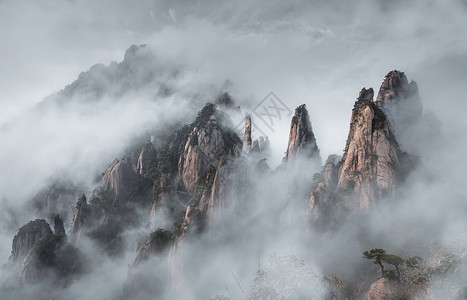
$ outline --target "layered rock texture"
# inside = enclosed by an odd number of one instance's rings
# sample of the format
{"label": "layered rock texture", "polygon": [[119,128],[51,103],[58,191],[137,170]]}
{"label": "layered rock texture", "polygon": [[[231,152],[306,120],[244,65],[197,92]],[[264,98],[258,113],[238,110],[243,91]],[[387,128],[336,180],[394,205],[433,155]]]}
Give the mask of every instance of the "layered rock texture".
{"label": "layered rock texture", "polygon": [[[178,214],[183,207],[178,206],[180,202],[195,207],[206,214],[208,214],[213,201],[212,194],[219,194],[219,187],[224,176],[221,170],[224,165],[228,164],[238,156],[242,143],[238,136],[223,124],[229,121],[213,104],[209,104],[200,111],[195,122],[173,134],[160,156],[159,172],[160,176],[154,183],[154,195],[153,210],[157,210],[164,204],[169,205],[171,210]],[[174,204],[173,198],[178,198]]]}
{"label": "layered rock texture", "polygon": [[394,97],[408,94],[414,96],[414,87],[408,84],[403,86],[410,90],[395,88],[400,84],[408,81],[403,74],[395,71],[388,74],[381,88],[377,101],[373,102],[374,90],[362,88],[353,109],[350,124],[350,128],[343,157],[339,162],[333,160],[327,163],[322,172],[316,176],[314,182],[307,209],[307,213],[315,221],[322,217],[329,224],[334,219],[340,219],[339,215],[346,210],[351,210],[366,214],[376,207],[381,200],[394,198],[398,183],[405,179],[408,170],[413,166],[410,156],[401,150],[384,107],[390,107],[391,102]]}
{"label": "layered rock texture", "polygon": [[242,151],[244,155],[246,155],[250,152],[252,143],[251,128],[251,116],[247,116],[245,119],[245,131],[244,135]]}
{"label": "layered rock texture", "polygon": [[40,239],[47,236],[51,235],[52,231],[46,221],[41,219],[39,219],[30,222],[19,229],[18,234],[14,237],[12,245],[12,252],[10,260],[15,261],[21,261]]}
{"label": "layered rock texture", "polygon": [[90,208],[87,202],[85,195],[83,194],[79,199],[75,207],[75,212],[71,229],[69,233],[70,239],[72,243],[78,243],[85,229],[85,226],[90,214]]}
{"label": "layered rock texture", "polygon": [[43,280],[51,280],[58,284],[65,284],[74,276],[82,273],[85,268],[85,263],[84,258],[79,250],[68,243],[62,219],[57,214],[54,218],[54,233],[50,228],[49,224],[44,220],[38,220],[32,221],[22,227],[13,240],[11,262],[16,263],[21,262],[21,266],[19,271],[20,279],[23,284],[31,284],[39,282]]}
{"label": "layered rock texture", "polygon": [[390,72],[386,75],[376,98],[375,104],[383,108],[396,118],[400,118],[395,120],[394,124],[405,122],[407,117],[419,117],[422,113],[422,107],[418,91],[418,87],[415,81],[408,82],[406,75],[402,72],[395,70]]}
{"label": "layered rock texture", "polygon": [[362,89],[356,103],[352,113],[350,129],[340,170],[337,187],[346,193],[344,199],[345,206],[367,213],[376,206],[377,202],[384,197],[395,195],[397,180],[397,174],[400,163],[401,152],[386,116],[382,110],[373,103],[373,90]]}
{"label": "layered rock texture", "polygon": [[340,158],[335,155],[331,155],[327,160],[324,168],[322,172],[315,175],[313,179],[312,193],[310,194],[309,203],[307,207],[306,214],[311,217],[313,221],[317,221],[322,216],[329,216],[331,210],[335,210],[336,200],[334,193],[336,189],[338,181],[339,162]]}
{"label": "layered rock texture", "polygon": [[288,145],[285,155],[284,160],[290,160],[298,156],[305,158],[311,158],[315,160],[320,161],[320,157],[319,150],[317,146],[316,139],[313,132],[309,115],[305,104],[304,104],[295,109],[295,113],[292,119],[290,130]]}
{"label": "layered rock texture", "polygon": [[391,280],[386,278],[382,278],[372,284],[368,293],[366,300],[396,300],[413,299],[413,296],[409,288],[405,285],[396,281],[397,280]]}
{"label": "layered rock texture", "polygon": [[159,229],[151,233],[149,238],[144,244],[140,246],[137,252],[137,255],[135,259],[134,265],[141,263],[146,260],[152,255],[161,254],[166,250],[167,250],[170,245],[171,240],[172,236],[172,233],[163,229]]}
{"label": "layered rock texture", "polygon": [[145,144],[139,156],[137,164],[137,172],[141,175],[147,177],[151,177],[155,175],[154,173],[156,172],[155,168],[157,165],[157,153],[155,145],[151,142]]}

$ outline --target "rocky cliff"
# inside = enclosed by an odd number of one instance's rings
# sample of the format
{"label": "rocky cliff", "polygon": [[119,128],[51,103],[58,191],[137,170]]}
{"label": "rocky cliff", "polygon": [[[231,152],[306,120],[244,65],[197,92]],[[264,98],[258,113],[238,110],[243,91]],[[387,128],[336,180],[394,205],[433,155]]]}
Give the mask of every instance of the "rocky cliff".
{"label": "rocky cliff", "polygon": [[312,221],[315,222],[322,216],[326,216],[328,224],[330,220],[328,211],[336,209],[336,206],[334,194],[336,189],[338,180],[339,162],[340,158],[335,155],[331,155],[326,162],[323,170],[319,173],[315,174],[312,185],[312,191],[310,195],[309,202],[306,211],[307,216],[311,217]]}
{"label": "rocky cliff", "polygon": [[436,153],[436,149],[440,147],[442,142],[440,139],[442,135],[440,128],[440,122],[432,112],[424,113],[418,90],[417,84],[413,81],[409,82],[405,74],[402,72],[395,70],[387,74],[381,86],[377,97],[375,103],[384,110],[389,120],[394,133],[395,134],[402,149],[410,154],[427,157],[432,154]]}
{"label": "rocky cliff", "polygon": [[[216,174],[225,162],[227,157],[237,157],[242,143],[238,136],[224,124],[229,120],[212,104],[208,104],[200,111],[196,120],[191,124],[174,133],[170,138],[160,156],[158,176],[154,183],[153,211],[151,215],[155,215],[155,210],[160,209],[163,205],[169,205],[172,211],[179,215],[181,209],[185,210],[186,207],[181,207],[179,202],[198,206],[202,198],[207,199],[211,193]],[[208,202],[203,201],[202,207]]]}
{"label": "rocky cliff", "polygon": [[136,259],[135,257],[134,265],[141,263],[149,258],[150,256],[162,253],[169,248],[172,236],[172,233],[168,231],[161,228],[151,233],[149,239],[142,245],[138,248]]}
{"label": "rocky cliff", "polygon": [[391,280],[386,278],[382,278],[372,284],[368,293],[366,300],[394,300],[413,299],[413,296],[408,286],[398,282],[395,280]]}
{"label": "rocky cliff", "polygon": [[141,176],[148,177],[153,177],[155,174],[157,166],[157,153],[155,145],[151,142],[148,142],[143,148],[138,158],[137,165],[137,171]]}
{"label": "rocky cliff", "polygon": [[292,119],[290,129],[288,144],[284,159],[286,161],[294,158],[298,156],[305,158],[311,158],[320,161],[320,157],[319,150],[317,146],[316,139],[313,132],[309,115],[305,104],[304,104],[296,108],[295,113]]}
{"label": "rocky cliff", "polygon": [[46,280],[51,280],[56,284],[64,284],[69,281],[72,277],[81,273],[85,270],[85,261],[84,257],[80,251],[68,243],[62,219],[57,215],[53,218],[54,224],[54,233],[50,228],[49,224],[44,220],[38,220],[32,221],[22,227],[13,240],[11,261],[16,262],[21,262],[21,266],[18,273],[23,284],[31,284]]}
{"label": "rocky cliff", "polygon": [[90,215],[90,208],[87,202],[85,195],[83,194],[79,199],[75,207],[75,212],[71,229],[69,233],[70,239],[72,243],[78,243],[82,235],[85,230],[86,222]]}
{"label": "rocky cliff", "polygon": [[382,106],[373,101],[374,93],[373,89],[362,88],[352,111],[349,133],[343,157],[339,162],[333,160],[328,162],[322,172],[315,176],[307,210],[307,214],[315,221],[322,217],[324,222],[328,225],[338,223],[339,215],[347,210],[357,211],[361,213],[368,213],[378,205],[380,200],[394,197],[398,183],[403,180],[410,161],[405,153],[401,151],[387,116]]}
{"label": "rocky cliff", "polygon": [[[422,107],[418,91],[418,87],[415,81],[408,82],[408,80],[404,72],[393,70],[386,75],[376,98],[375,104],[389,111],[395,106],[399,104],[405,104],[404,107],[398,107],[394,114],[404,118],[409,115],[416,116],[420,116],[422,113]],[[406,113],[402,114],[401,109],[404,109]],[[402,119],[397,122],[403,121]]]}
{"label": "rocky cliff", "polygon": [[251,116],[248,115],[245,119],[245,130],[243,142],[242,152],[244,155],[248,155],[249,151],[250,153],[252,143],[251,128]]}
{"label": "rocky cliff", "polygon": [[395,196],[398,169],[400,164],[401,151],[385,114],[373,101],[373,90],[361,89],[361,91],[353,109],[351,118],[350,129],[339,173],[338,188],[344,192],[344,206],[367,213],[384,197]]}
{"label": "rocky cliff", "polygon": [[40,239],[44,237],[52,235],[52,231],[46,221],[41,219],[36,220],[32,221],[20,228],[16,236],[13,238],[12,249],[10,260],[15,261],[21,261]]}

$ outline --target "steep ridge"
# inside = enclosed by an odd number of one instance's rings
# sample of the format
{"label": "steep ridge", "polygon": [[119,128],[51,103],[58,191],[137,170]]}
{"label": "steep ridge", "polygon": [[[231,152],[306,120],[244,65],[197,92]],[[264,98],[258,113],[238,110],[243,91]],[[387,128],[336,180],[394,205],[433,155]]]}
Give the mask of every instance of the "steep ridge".
{"label": "steep ridge", "polygon": [[319,150],[317,146],[316,139],[313,132],[309,115],[305,104],[304,104],[296,108],[295,113],[292,119],[290,129],[288,144],[284,159],[285,161],[290,160],[298,156],[305,158],[311,158],[315,160],[320,161],[320,157]]}
{"label": "steep ridge", "polygon": [[397,179],[397,174],[400,162],[401,151],[384,112],[373,103],[373,90],[362,89],[352,112],[350,129],[342,162],[340,169],[337,187],[345,193],[344,200],[344,206],[366,213],[373,209],[382,198],[395,195]]}
{"label": "steep ridge", "polygon": [[21,266],[19,272],[22,284],[31,284],[46,280],[52,280],[55,284],[60,285],[66,284],[71,278],[84,272],[86,263],[84,257],[80,251],[68,243],[62,219],[57,215],[53,218],[54,224],[54,233],[50,228],[49,224],[44,220],[38,220],[32,221],[22,227],[13,240],[11,262],[21,262]]}
{"label": "steep ridge", "polygon": [[46,98],[39,106],[44,108],[50,105],[55,104],[65,105],[69,102],[82,101],[98,101],[106,97],[110,97],[116,99],[126,94],[146,90],[150,93],[160,96],[165,96],[171,93],[171,89],[166,83],[171,81],[169,79],[176,75],[176,70],[162,70],[163,65],[157,57],[152,52],[149,46],[145,45],[132,45],[126,51],[124,55],[123,61],[119,63],[113,62],[106,66],[102,64],[97,64],[93,66],[87,71],[80,74],[76,80],[59,92]]}
{"label": "steep ridge", "polygon": [[[387,116],[383,108],[383,102],[373,102],[374,90],[362,88],[352,111],[349,133],[342,159],[338,163],[335,156],[330,157],[321,173],[315,175],[307,209],[307,215],[315,222],[321,223],[330,228],[336,225],[347,211],[355,211],[366,214],[370,213],[382,199],[395,197],[398,183],[403,180],[412,165],[408,155],[401,151]],[[382,88],[381,98],[390,101],[391,93]]]}
{"label": "steep ridge", "polygon": [[83,194],[79,199],[75,207],[75,212],[71,228],[69,234],[70,239],[72,243],[78,243],[82,235],[85,230],[86,222],[89,217],[90,213],[90,208],[87,202],[85,195]]}
{"label": "steep ridge", "polygon": [[375,102],[379,107],[383,108],[389,120],[394,133],[397,137],[399,144],[403,150],[411,154],[419,156],[428,157],[432,155],[436,155],[438,149],[443,143],[442,138],[441,125],[434,113],[429,111],[424,112],[418,91],[417,83],[413,81],[408,82],[406,75],[402,72],[395,70],[387,74],[382,84]]}
{"label": "steep ridge", "polygon": [[46,221],[41,219],[36,220],[32,221],[20,228],[17,234],[13,239],[12,248],[12,253],[10,259],[12,261],[21,261],[40,239],[47,236],[51,235],[52,231]]}
{"label": "steep ridge", "polygon": [[422,107],[418,91],[418,87],[415,81],[408,82],[408,80],[404,72],[393,70],[386,75],[377,95],[375,102],[375,104],[387,111],[391,117],[395,117],[394,126],[398,123],[405,123],[407,117],[416,118],[422,115]]}

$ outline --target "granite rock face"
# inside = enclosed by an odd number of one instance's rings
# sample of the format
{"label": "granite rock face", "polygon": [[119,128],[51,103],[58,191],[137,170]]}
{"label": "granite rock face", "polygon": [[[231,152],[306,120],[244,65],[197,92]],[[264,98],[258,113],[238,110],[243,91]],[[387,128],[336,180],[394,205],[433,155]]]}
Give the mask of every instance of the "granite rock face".
{"label": "granite rock face", "polygon": [[422,109],[421,104],[418,92],[418,87],[415,81],[408,82],[406,75],[402,72],[396,70],[392,70],[386,75],[384,80],[379,90],[375,103],[380,107],[387,108],[395,102],[405,101],[406,102],[412,102],[412,106],[409,107],[414,110],[409,113],[418,114],[422,114]]}
{"label": "granite rock face", "polygon": [[208,122],[203,127],[194,127],[186,142],[184,149],[179,162],[179,175],[184,187],[187,192],[194,192],[204,176],[207,172],[211,162],[219,156],[225,148],[225,142],[221,130],[217,125],[216,115],[211,115]]}
{"label": "granite rock face", "polygon": [[184,202],[193,206],[193,202],[206,204],[209,197],[218,168],[227,157],[237,158],[243,143],[235,133],[228,129],[224,123],[228,122],[227,117],[212,104],[207,104],[198,114],[197,119],[190,125],[186,126],[173,134],[160,156],[158,171],[159,176],[154,183],[153,203],[151,211],[151,216],[155,215],[160,208],[169,207],[172,212],[179,214],[186,210],[186,206],[180,208],[180,203]]}
{"label": "granite rock face", "polygon": [[330,225],[338,223],[339,215],[346,210],[351,210],[366,214],[376,207],[382,199],[395,197],[398,182],[403,179],[402,171],[407,163],[407,155],[401,151],[387,116],[383,109],[373,101],[374,93],[373,89],[362,88],[353,109],[350,124],[350,128],[343,157],[338,163],[335,159],[327,162],[322,172],[318,174],[309,199],[307,214],[314,221],[319,220]]}
{"label": "granite rock face", "polygon": [[396,281],[397,280],[391,280],[386,278],[382,278],[372,284],[368,293],[366,300],[406,300],[413,299],[413,296],[409,288],[405,285]]}
{"label": "granite rock face", "polygon": [[83,194],[79,199],[75,207],[75,212],[71,229],[69,233],[70,239],[72,243],[79,243],[82,236],[85,231],[85,227],[88,219],[90,216],[90,208],[87,202],[85,195]]}
{"label": "granite rock face", "polygon": [[43,280],[51,280],[58,284],[62,284],[67,281],[73,276],[82,272],[85,267],[84,257],[79,250],[72,246],[68,243],[62,219],[57,214],[54,218],[54,233],[50,228],[49,224],[44,220],[38,220],[32,221],[22,227],[13,240],[11,262],[21,263],[19,273],[22,284],[32,284],[40,282]]}
{"label": "granite rock face", "polygon": [[59,215],[55,215],[53,219],[54,223],[54,233],[55,235],[64,239],[67,239],[67,236],[64,228],[63,221],[60,217]]}
{"label": "granite rock face", "polygon": [[141,263],[149,258],[150,256],[162,253],[169,248],[172,235],[172,233],[163,229],[159,229],[151,233],[149,238],[144,244],[139,247],[137,255],[134,262],[134,265]]}
{"label": "granite rock face", "polygon": [[386,196],[394,196],[396,189],[398,168],[399,168],[401,152],[385,113],[372,101],[373,90],[362,89],[352,112],[350,129],[339,174],[338,188],[345,192],[344,201],[345,206],[366,213],[376,206],[378,201]]}
{"label": "granite rock face", "polygon": [[10,259],[12,261],[21,261],[41,238],[53,235],[53,233],[49,225],[45,220],[41,219],[36,219],[38,220],[31,221],[19,229],[18,234],[14,237],[12,245],[12,253]]}
{"label": "granite rock face", "polygon": [[309,203],[307,207],[306,214],[311,217],[312,221],[318,220],[321,216],[322,212],[332,208],[333,203],[331,203],[333,193],[337,187],[338,177],[338,159],[336,155],[328,157],[326,163],[321,175],[321,173],[316,176],[320,178],[315,178],[315,186],[311,194],[310,193]]}
{"label": "granite rock face", "polygon": [[122,161],[116,158],[109,167],[105,173],[102,179],[102,189],[112,197],[114,201],[122,195],[129,188],[129,184],[132,180],[135,175],[133,171],[131,162],[131,158],[127,155]]}
{"label": "granite rock face", "polygon": [[375,104],[384,110],[397,136],[402,135],[406,126],[413,126],[413,124],[419,122],[422,115],[423,110],[418,91],[418,87],[415,81],[408,82],[406,75],[402,72],[395,70],[387,74],[381,86],[376,99]]}
{"label": "granite rock face", "polygon": [[320,157],[319,150],[317,146],[316,139],[313,132],[309,115],[305,103],[297,108],[291,122],[289,138],[287,150],[285,154],[284,161],[290,160],[298,156],[305,158],[311,158],[320,161]]}
{"label": "granite rock face", "polygon": [[247,116],[245,119],[245,130],[243,142],[242,152],[244,155],[248,155],[249,151],[250,153],[252,143],[251,128],[251,116]]}
{"label": "granite rock face", "polygon": [[139,156],[137,163],[137,171],[141,176],[148,177],[154,176],[153,172],[154,173],[156,172],[157,164],[157,152],[155,147],[153,143],[149,142],[150,143],[145,144]]}

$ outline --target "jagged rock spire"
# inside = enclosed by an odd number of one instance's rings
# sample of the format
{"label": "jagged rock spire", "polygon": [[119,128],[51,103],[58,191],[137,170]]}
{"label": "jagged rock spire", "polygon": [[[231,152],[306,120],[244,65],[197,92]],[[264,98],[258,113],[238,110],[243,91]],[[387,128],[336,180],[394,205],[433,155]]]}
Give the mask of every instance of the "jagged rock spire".
{"label": "jagged rock spire", "polygon": [[129,177],[135,174],[132,169],[131,159],[129,155],[126,155],[125,158],[120,161],[119,159],[115,159],[109,167],[105,173],[102,180],[102,184],[103,190],[107,192],[116,200],[124,191],[125,187],[125,183],[129,181]]}
{"label": "jagged rock spire", "polygon": [[397,134],[402,131],[403,128],[414,123],[422,114],[422,106],[418,91],[418,87],[415,81],[408,82],[406,75],[402,72],[395,70],[387,74],[381,86],[375,102],[379,107],[383,108],[388,116],[391,123]]}
{"label": "jagged rock spire", "polygon": [[393,196],[395,191],[401,151],[389,124],[388,120],[383,110],[373,102],[373,90],[362,88],[352,113],[349,132],[338,180],[338,188],[347,195],[344,200],[345,206],[356,209],[362,212],[368,212],[376,205],[377,201],[385,196]]}
{"label": "jagged rock spire", "polygon": [[378,106],[381,106],[391,102],[392,101],[398,99],[407,99],[415,96],[418,97],[418,89],[417,84],[413,81],[409,83],[405,74],[402,72],[396,70],[392,70],[386,75],[376,98],[376,102]]}
{"label": "jagged rock spire", "polygon": [[69,234],[71,242],[78,243],[80,239],[82,234],[90,212],[90,208],[88,204],[87,205],[87,200],[84,193],[79,199],[76,205],[75,210],[75,214],[73,219],[73,223]]}
{"label": "jagged rock spire", "polygon": [[159,229],[151,233],[149,238],[138,250],[137,255],[133,264],[136,265],[148,259],[151,255],[158,254],[163,252],[169,248],[172,235],[172,233],[164,229],[160,228]]}
{"label": "jagged rock spire", "polygon": [[409,83],[404,73],[396,70],[387,74],[381,86],[375,102],[377,106],[383,109],[388,118],[395,135],[396,135],[401,146],[404,150],[413,153],[419,153],[424,150],[420,145],[425,145],[432,142],[435,129],[431,123],[423,119],[423,107],[418,92],[417,84],[413,81]]}
{"label": "jagged rock spire", "polygon": [[251,117],[249,114],[245,119],[245,131],[244,135],[242,152],[246,155],[250,152],[252,143],[251,128]]}
{"label": "jagged rock spire", "polygon": [[45,220],[41,219],[35,219],[37,220],[31,221],[19,229],[18,234],[14,237],[12,245],[12,250],[10,260],[14,262],[15,261],[21,261],[34,246],[41,238],[47,236],[51,236],[53,233],[49,225]]}
{"label": "jagged rock spire", "polygon": [[197,188],[199,183],[203,180],[209,170],[210,166],[215,166],[223,153],[236,156],[237,152],[237,146],[240,146],[242,142],[235,133],[229,131],[223,126],[226,116],[219,112],[214,104],[207,104],[199,113],[197,118],[192,125],[189,133],[185,141],[182,152],[179,159],[178,166],[179,177],[185,190],[190,193],[194,192]]}
{"label": "jagged rock spire", "polygon": [[55,215],[53,219],[54,223],[54,233],[55,235],[66,239],[67,236],[64,228],[63,221],[58,214],[56,215]]}
{"label": "jagged rock spire", "polygon": [[373,101],[374,93],[373,89],[371,87],[370,89],[362,88],[357,99],[357,100],[364,101]]}
{"label": "jagged rock spire", "polygon": [[149,143],[145,144],[139,156],[137,163],[137,171],[140,175],[145,176],[149,176],[153,175],[150,173],[154,172],[157,167],[157,152],[155,147],[153,143],[149,142]]}
{"label": "jagged rock spire", "polygon": [[316,139],[312,130],[311,122],[309,116],[307,109],[305,104],[304,104],[296,108],[295,113],[292,119],[291,124],[288,145],[284,160],[288,160],[299,155],[302,157],[311,158],[315,159],[320,160],[319,150],[317,146]]}

